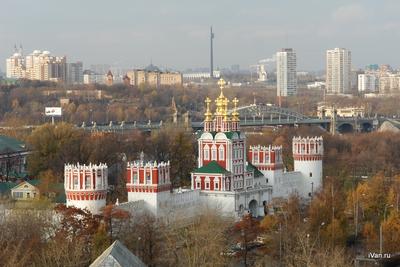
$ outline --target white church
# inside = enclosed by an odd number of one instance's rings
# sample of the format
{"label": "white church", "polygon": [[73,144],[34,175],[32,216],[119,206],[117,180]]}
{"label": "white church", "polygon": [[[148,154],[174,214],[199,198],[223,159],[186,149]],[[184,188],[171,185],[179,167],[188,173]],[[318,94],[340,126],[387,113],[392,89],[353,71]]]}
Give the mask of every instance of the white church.
{"label": "white church", "polygon": [[[225,83],[222,79],[218,83],[222,92],[215,101],[216,110],[212,114],[209,97],[205,100],[206,108],[204,123],[204,128],[198,139],[198,165],[191,175],[191,189],[173,189],[170,180],[170,162],[145,162],[141,160],[128,163],[127,168],[126,183],[128,202],[119,204],[123,206],[141,207],[161,218],[175,216],[179,213],[185,216],[192,216],[195,210],[202,205],[218,208],[224,215],[233,216],[238,218],[249,211],[253,216],[264,216],[268,211],[268,206],[274,198],[287,198],[290,194],[295,193],[307,200],[322,184],[322,173],[323,141],[322,137],[293,137],[294,172],[285,172],[283,163],[281,146],[251,146],[246,154],[246,136],[240,129],[239,114],[236,109],[239,100],[233,99],[233,112],[228,112],[229,100],[222,94]],[[105,204],[106,191],[108,187],[107,180],[107,166],[103,164],[86,166],[78,165],[65,165],[65,186],[67,198],[67,206],[75,206],[81,208],[86,208],[95,214],[100,213]]]}

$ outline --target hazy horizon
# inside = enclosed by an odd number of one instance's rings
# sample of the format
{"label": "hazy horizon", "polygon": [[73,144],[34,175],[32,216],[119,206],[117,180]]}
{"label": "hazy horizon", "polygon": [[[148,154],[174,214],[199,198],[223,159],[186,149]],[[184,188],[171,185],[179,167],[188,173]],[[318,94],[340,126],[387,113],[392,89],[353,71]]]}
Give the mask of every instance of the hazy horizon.
{"label": "hazy horizon", "polygon": [[370,64],[390,64],[396,68],[400,66],[400,53],[395,53],[400,37],[397,31],[400,25],[398,14],[400,7],[400,1],[388,0],[379,2],[370,0],[358,1],[319,1],[315,0],[297,1],[282,1],[256,0],[251,3],[237,0],[203,1],[177,1],[179,0],[145,2],[122,0],[117,3],[103,0],[96,1],[12,0],[3,0],[0,16],[0,68],[5,72],[5,59],[13,53],[14,44],[23,44],[25,55],[36,49],[48,50],[55,55],[66,55],[68,62],[82,60],[86,68],[93,64],[108,64],[123,67],[144,67],[152,61],[155,65],[181,70],[188,68],[209,66],[209,28],[212,24],[215,33],[214,46],[214,67],[224,67],[239,64],[242,69],[246,69],[261,59],[269,58],[282,47],[292,47],[297,51],[298,70],[318,71],[325,68],[325,50],[337,47],[345,47],[352,51],[353,67],[358,68]]}

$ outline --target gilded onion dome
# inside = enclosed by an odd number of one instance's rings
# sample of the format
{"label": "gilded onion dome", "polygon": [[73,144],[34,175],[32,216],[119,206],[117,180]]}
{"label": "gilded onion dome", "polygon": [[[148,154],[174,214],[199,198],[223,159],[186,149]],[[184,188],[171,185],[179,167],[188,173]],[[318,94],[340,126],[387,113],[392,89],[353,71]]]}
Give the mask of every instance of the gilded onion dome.
{"label": "gilded onion dome", "polygon": [[215,100],[217,108],[216,111],[216,115],[220,115],[225,117],[225,119],[228,119],[228,106],[229,100],[225,97],[223,93],[223,89],[225,85],[225,80],[221,78],[218,82],[221,92],[218,98]]}

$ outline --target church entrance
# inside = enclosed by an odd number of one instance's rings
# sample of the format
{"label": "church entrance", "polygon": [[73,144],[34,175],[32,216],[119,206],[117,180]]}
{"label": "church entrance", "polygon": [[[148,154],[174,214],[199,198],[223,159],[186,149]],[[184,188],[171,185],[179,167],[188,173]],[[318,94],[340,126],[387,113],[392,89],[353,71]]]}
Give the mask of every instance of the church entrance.
{"label": "church entrance", "polygon": [[254,217],[258,217],[258,205],[257,201],[253,199],[253,201],[252,199],[249,203],[249,210],[253,218]]}

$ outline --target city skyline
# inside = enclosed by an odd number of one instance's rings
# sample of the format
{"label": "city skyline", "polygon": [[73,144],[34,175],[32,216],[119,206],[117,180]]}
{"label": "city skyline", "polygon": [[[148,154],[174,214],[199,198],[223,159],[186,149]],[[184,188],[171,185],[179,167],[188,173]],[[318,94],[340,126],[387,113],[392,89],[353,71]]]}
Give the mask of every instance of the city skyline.
{"label": "city skyline", "polygon": [[[108,64],[131,68],[147,66],[151,61],[158,66],[181,70],[193,67],[209,67],[209,28],[212,24],[215,33],[214,46],[214,64],[215,68],[239,64],[244,70],[261,59],[270,57],[282,47],[293,47],[298,55],[298,70],[323,70],[325,66],[325,51],[333,47],[345,47],[353,52],[353,63],[356,69],[372,63],[390,64],[396,67],[400,65],[400,57],[391,53],[400,37],[394,31],[400,24],[396,12],[400,7],[400,3],[390,0],[378,3],[374,1],[337,1],[330,3],[311,0],[301,2],[293,1],[285,1],[278,3],[271,1],[257,1],[252,5],[237,1],[204,1],[194,9],[192,3],[182,3],[175,1],[136,4],[129,1],[122,1],[115,6],[103,1],[96,1],[96,12],[89,12],[94,8],[90,3],[74,1],[53,3],[49,0],[31,2],[26,0],[16,1],[5,0],[0,15],[0,35],[3,39],[0,43],[0,59],[3,63],[13,52],[14,44],[23,44],[25,52],[37,49],[48,50],[55,54],[64,55],[72,62],[79,60],[84,62],[86,68],[92,64]],[[34,31],[26,27],[27,20]],[[4,71],[6,65],[2,63],[0,68]]]}

